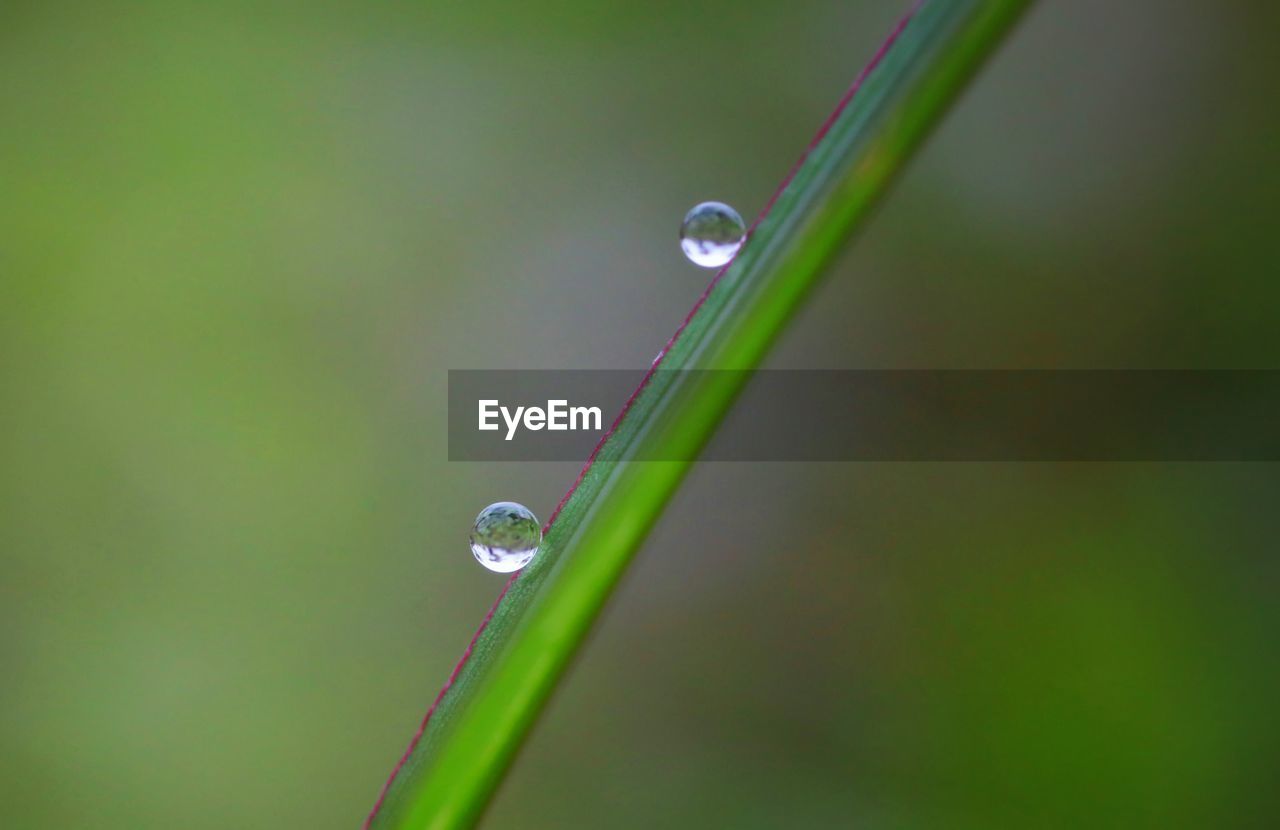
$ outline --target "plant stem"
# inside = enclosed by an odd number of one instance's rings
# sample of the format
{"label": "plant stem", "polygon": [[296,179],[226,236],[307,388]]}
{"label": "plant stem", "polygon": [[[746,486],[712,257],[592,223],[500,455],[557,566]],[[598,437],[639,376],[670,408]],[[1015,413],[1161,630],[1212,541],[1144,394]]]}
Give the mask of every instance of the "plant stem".
{"label": "plant stem", "polygon": [[630,462],[644,451],[651,457],[694,458],[741,391],[743,372],[665,372],[669,369],[749,369],[757,366],[829,262],[943,112],[1011,26],[1030,0],[927,0],[904,18],[841,102],[763,212],[733,263],[719,273],[658,357],[650,371],[551,518],[538,557],[510,581],[436,701],[365,825],[383,830],[447,830],[475,824],[558,681],[636,551],[690,467],[690,461]]}

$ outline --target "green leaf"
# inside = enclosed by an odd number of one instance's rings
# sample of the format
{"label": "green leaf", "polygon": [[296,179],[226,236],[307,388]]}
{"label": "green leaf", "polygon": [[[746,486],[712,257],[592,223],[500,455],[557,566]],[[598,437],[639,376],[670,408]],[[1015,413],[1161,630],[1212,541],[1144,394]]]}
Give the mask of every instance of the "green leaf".
{"label": "green leaf", "polygon": [[631,461],[635,457],[694,458],[731,406],[747,373],[664,371],[672,369],[748,369],[756,367],[832,258],[945,109],[1030,0],[930,0],[904,19],[851,89],[758,222],[733,263],[719,274],[659,358],[660,371],[650,373],[550,521],[539,556],[509,583],[446,686],[371,815],[369,825],[382,830],[442,830],[474,825],[534,722],[634,554],[691,465],[690,461]]}

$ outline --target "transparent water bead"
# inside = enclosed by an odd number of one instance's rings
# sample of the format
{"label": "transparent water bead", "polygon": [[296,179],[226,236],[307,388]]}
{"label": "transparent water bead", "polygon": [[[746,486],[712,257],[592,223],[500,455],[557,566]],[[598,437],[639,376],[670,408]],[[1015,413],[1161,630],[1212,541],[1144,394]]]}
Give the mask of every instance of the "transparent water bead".
{"label": "transparent water bead", "polygon": [[681,247],[687,258],[696,265],[707,268],[718,268],[732,260],[741,246],[746,234],[745,225],[741,217],[732,207],[720,202],[709,201],[698,204],[686,214],[680,230]]}
{"label": "transparent water bead", "polygon": [[486,568],[494,572],[509,573],[524,568],[538,551],[542,540],[541,526],[535,515],[524,506],[513,502],[499,502],[485,507],[477,517],[470,534],[470,547],[477,561]]}

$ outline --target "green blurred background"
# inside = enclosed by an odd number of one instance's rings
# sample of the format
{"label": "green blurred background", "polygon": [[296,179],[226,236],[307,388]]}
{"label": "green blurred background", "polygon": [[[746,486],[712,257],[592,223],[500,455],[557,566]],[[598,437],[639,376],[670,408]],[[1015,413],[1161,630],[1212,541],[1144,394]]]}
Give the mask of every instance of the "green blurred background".
{"label": "green blurred background", "polygon": [[[674,228],[693,202],[719,198],[753,216],[908,0],[481,3],[3,3],[0,20],[0,827],[128,828],[356,827],[503,580],[473,562],[464,539],[477,509],[497,499],[521,500],[544,518],[577,472],[567,464],[448,464],[444,375],[449,368],[644,368],[709,279],[680,257]],[[653,536],[487,816],[489,828],[816,827],[1250,827],[1276,823],[1280,471],[1269,465],[936,464],[718,465],[698,468]],[[1268,2],[1042,0],[940,130],[786,337],[770,366],[838,368],[1232,368],[1280,366],[1277,7]]]}

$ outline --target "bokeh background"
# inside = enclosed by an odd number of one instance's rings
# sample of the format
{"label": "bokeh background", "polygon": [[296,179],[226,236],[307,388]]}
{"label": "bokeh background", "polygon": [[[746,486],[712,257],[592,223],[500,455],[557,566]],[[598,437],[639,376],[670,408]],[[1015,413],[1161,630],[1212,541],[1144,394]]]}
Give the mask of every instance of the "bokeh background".
{"label": "bokeh background", "polygon": [[[644,368],[710,277],[682,261],[674,230],[689,205],[713,197],[754,215],[908,0],[474,3],[15,2],[0,4],[0,826],[126,828],[356,827],[503,580],[473,562],[464,535],[479,507],[518,499],[545,517],[577,471],[568,464],[451,464],[446,461],[445,374],[449,368]],[[487,816],[488,828],[814,827],[1260,827],[1276,822],[1280,472],[1274,465],[1077,464],[721,464],[698,468],[651,539]],[[770,366],[838,368],[1271,368],[1280,364],[1277,7],[1261,0],[1042,0],[932,140],[785,338]]]}

